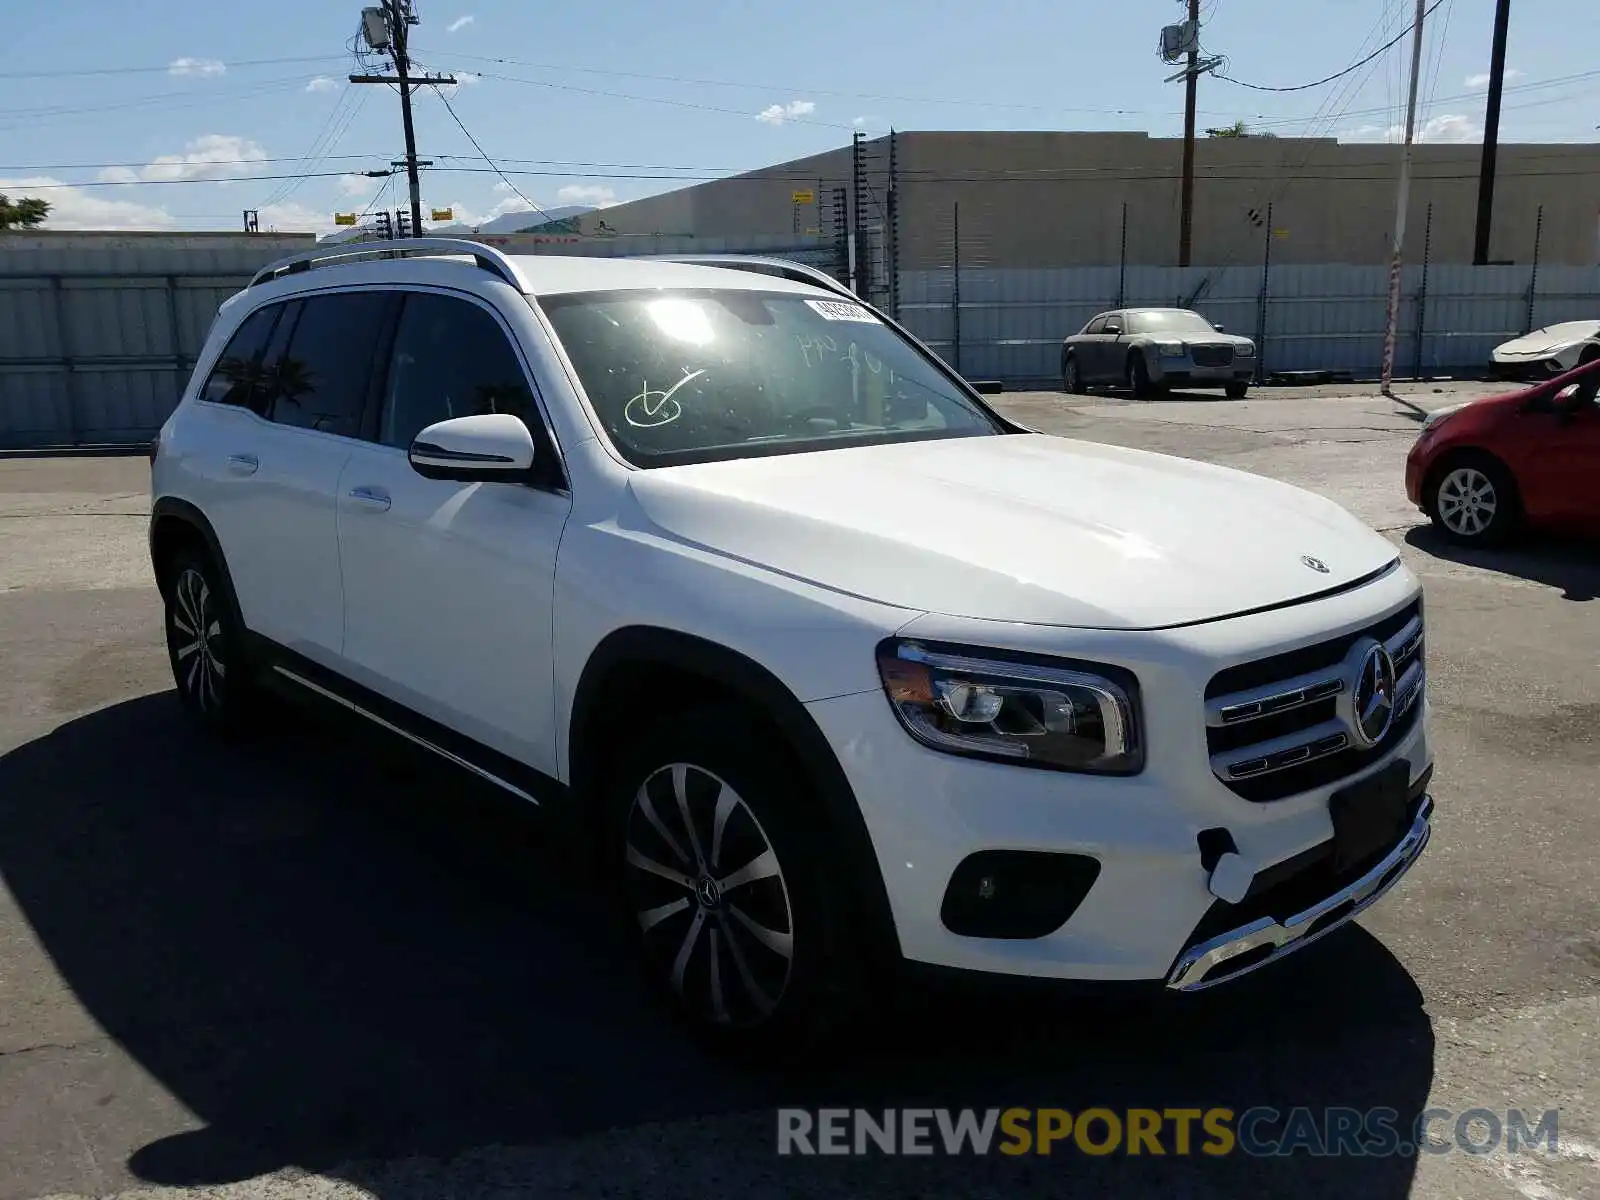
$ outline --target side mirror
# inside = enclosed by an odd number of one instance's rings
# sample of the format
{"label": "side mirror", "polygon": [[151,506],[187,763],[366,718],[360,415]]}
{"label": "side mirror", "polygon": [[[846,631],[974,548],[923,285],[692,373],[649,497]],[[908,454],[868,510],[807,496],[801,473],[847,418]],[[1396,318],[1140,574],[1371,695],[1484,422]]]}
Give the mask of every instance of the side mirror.
{"label": "side mirror", "polygon": [[1122,326],[1108,323],[1102,330],[1104,334],[1112,336],[1120,336],[1122,332]]}
{"label": "side mirror", "polygon": [[1219,322],[1213,322],[1213,328],[1218,332],[1225,332],[1225,326]]}
{"label": "side mirror", "polygon": [[534,460],[535,448],[532,436],[523,421],[514,415],[490,413],[449,419],[427,426],[414,439],[408,455],[412,468],[425,478],[463,482],[521,482],[529,476]]}

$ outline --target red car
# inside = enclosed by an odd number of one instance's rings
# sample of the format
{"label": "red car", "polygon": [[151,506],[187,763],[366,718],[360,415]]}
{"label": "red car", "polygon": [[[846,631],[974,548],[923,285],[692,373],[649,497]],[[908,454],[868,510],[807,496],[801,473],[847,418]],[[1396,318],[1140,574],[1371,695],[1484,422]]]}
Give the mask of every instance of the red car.
{"label": "red car", "polygon": [[1532,387],[1430,413],[1406,461],[1406,494],[1447,538],[1462,544],[1489,544],[1500,541],[1520,527],[1600,531],[1600,359]]}

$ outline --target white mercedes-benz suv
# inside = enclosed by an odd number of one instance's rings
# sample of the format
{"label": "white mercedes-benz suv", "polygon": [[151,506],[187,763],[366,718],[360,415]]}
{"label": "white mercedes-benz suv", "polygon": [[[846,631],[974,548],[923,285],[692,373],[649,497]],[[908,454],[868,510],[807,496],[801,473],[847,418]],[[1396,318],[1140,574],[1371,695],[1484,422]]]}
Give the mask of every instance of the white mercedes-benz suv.
{"label": "white mercedes-benz suv", "polygon": [[816,270],[778,261],[510,257],[472,241],[417,240],[318,250],[267,267],[221,308],[184,395],[153,447],[151,550],[179,698],[207,728],[230,729],[270,690],[337,704],[534,803],[572,806],[593,846],[596,888],[619,900],[653,982],[696,1030],[744,1052],[796,1047],[835,1027],[892,967],[1197,989],[1240,976],[1343,925],[1397,882],[1427,844],[1432,810],[1421,587],[1389,542],[1326,499],[1264,478],[1183,459],[1037,434],[999,415],[924,345]]}

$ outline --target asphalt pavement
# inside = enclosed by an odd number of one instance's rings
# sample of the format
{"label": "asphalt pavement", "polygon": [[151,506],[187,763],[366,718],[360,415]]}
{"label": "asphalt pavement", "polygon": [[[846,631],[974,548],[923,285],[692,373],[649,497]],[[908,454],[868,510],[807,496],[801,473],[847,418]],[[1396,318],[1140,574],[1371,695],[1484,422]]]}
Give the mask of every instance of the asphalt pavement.
{"label": "asphalt pavement", "polygon": [[[1329,494],[1393,540],[1427,586],[1438,811],[1432,846],[1401,886],[1355,925],[1271,969],[1180,1003],[906,995],[833,1059],[782,1077],[705,1058],[650,1006],[562,842],[535,812],[322,718],[285,714],[231,747],[204,742],[183,723],[170,689],[144,542],[149,467],[142,457],[0,458],[0,1200],[95,1196],[482,1198],[506,1196],[973,1197],[1322,1197],[1574,1200],[1600,1196],[1600,552],[1556,541],[1469,555],[1441,543],[1404,499],[1400,468],[1422,412],[1487,389],[1412,386],[1398,402],[1364,389],[1261,389],[1239,403],[1197,394],[1149,402],[1031,392],[995,398],[1024,422],[1048,432],[1176,453],[1275,476]],[[1158,1156],[778,1157],[777,1106],[844,1107],[1393,1108],[1405,1123],[1425,1108],[1560,1111],[1556,1150],[1343,1157]]]}

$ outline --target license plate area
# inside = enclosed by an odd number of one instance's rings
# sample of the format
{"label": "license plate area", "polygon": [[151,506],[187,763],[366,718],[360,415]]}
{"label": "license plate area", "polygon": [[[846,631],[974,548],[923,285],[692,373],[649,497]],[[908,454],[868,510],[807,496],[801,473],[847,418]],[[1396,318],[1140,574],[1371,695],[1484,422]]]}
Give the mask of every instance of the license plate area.
{"label": "license plate area", "polygon": [[1391,763],[1375,775],[1336,791],[1330,799],[1330,812],[1334,833],[1334,871],[1343,872],[1387,850],[1401,838],[1406,816],[1410,777],[1410,763],[1402,759]]}

